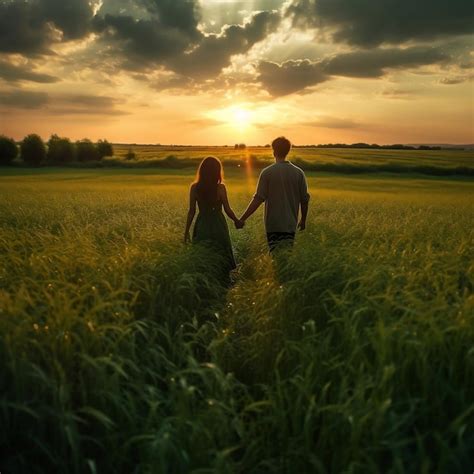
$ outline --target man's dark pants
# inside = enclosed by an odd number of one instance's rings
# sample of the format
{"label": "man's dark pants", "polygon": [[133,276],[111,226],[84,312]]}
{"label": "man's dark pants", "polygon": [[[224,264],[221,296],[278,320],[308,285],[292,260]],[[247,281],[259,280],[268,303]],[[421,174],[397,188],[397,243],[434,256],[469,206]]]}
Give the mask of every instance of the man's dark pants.
{"label": "man's dark pants", "polygon": [[271,232],[267,234],[267,239],[270,251],[272,252],[277,248],[290,247],[294,244],[295,233],[283,232]]}

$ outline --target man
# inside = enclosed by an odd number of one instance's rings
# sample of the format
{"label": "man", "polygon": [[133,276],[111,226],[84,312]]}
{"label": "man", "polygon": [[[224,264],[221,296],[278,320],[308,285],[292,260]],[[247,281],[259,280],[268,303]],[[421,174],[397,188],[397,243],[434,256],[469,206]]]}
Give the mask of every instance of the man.
{"label": "man", "polygon": [[[286,160],[292,144],[284,137],[278,137],[272,143],[273,152],[275,163],[261,171],[256,192],[248,207],[240,219],[242,225],[256,210],[265,201],[265,225],[270,252],[282,243],[292,245],[297,227],[301,230],[305,230],[309,199],[306,180],[303,170]],[[298,214],[301,207],[301,217],[298,224]]]}

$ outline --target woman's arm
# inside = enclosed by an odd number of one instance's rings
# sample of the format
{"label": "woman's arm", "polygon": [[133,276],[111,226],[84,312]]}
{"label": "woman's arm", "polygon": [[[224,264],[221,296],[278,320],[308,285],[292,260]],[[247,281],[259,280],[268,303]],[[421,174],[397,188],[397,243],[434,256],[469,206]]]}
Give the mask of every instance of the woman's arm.
{"label": "woman's arm", "polygon": [[220,184],[219,187],[219,192],[221,200],[222,201],[224,210],[227,215],[230,219],[234,221],[234,223],[238,222],[239,220],[232,209],[231,208],[228,199],[226,188],[224,184]]}
{"label": "woman's arm", "polygon": [[195,185],[193,184],[190,189],[189,204],[189,211],[188,209],[186,224],[184,236],[184,242],[186,243],[190,241],[190,228],[192,224],[196,211],[196,194]]}

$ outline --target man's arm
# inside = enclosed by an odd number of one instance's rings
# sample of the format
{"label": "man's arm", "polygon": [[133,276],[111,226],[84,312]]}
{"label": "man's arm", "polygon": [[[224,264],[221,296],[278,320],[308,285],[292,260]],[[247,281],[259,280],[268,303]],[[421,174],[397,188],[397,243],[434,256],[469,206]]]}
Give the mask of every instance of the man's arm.
{"label": "man's arm", "polygon": [[251,216],[259,207],[264,201],[260,198],[256,196],[255,196],[249,204],[246,210],[242,216],[240,217],[240,221],[245,222],[247,218]]}
{"label": "man's arm", "polygon": [[301,218],[298,227],[301,231],[305,230],[306,224],[307,212],[308,214],[309,201],[304,201],[300,203],[301,211]]}
{"label": "man's arm", "polygon": [[306,220],[308,212],[309,202],[310,196],[308,192],[307,182],[304,173],[303,174],[300,187],[300,199],[301,217],[299,222],[298,227],[301,231],[305,230],[306,226]]}
{"label": "man's arm", "polygon": [[267,176],[263,170],[259,177],[256,192],[252,200],[249,204],[244,214],[240,217],[240,221],[243,222],[255,212],[259,207],[266,199],[268,194],[268,183]]}

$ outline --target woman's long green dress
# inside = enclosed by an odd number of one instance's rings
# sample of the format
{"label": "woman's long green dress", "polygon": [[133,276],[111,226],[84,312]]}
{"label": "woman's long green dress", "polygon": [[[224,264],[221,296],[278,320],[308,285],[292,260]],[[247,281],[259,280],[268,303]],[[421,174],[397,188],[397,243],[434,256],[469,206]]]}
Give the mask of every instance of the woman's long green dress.
{"label": "woman's long green dress", "polygon": [[222,202],[218,201],[214,203],[207,203],[200,199],[197,200],[199,211],[193,231],[193,243],[205,243],[221,254],[225,267],[224,269],[227,273],[236,268],[227,222],[222,210]]}

